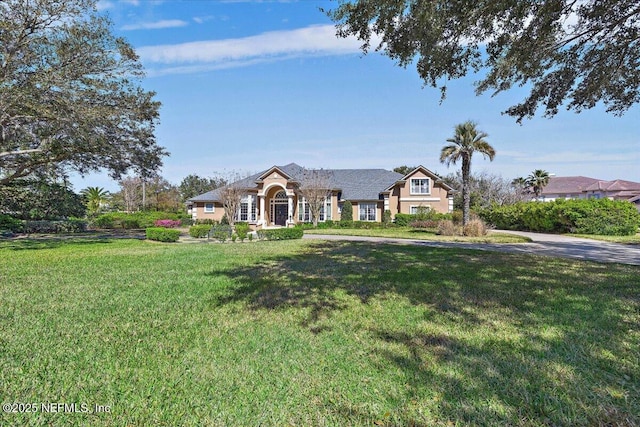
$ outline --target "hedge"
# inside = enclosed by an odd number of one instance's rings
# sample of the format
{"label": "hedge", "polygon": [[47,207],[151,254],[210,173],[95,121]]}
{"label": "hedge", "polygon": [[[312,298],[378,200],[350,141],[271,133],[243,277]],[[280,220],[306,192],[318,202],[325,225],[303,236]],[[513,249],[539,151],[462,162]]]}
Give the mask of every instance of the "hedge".
{"label": "hedge", "polygon": [[194,238],[204,238],[208,237],[209,232],[212,228],[211,225],[195,225],[189,228],[189,235]]}
{"label": "hedge", "polygon": [[232,228],[229,224],[217,224],[213,226],[210,230],[209,237],[216,239],[223,243],[232,236]]}
{"label": "hedge", "polygon": [[16,219],[9,215],[0,214],[0,230],[7,230],[16,233],[22,232],[24,227],[23,221]]}
{"label": "hedge", "polygon": [[146,238],[150,240],[158,241],[163,242],[177,242],[179,238],[180,234],[180,230],[166,228],[162,227],[150,227],[146,229]]}
{"label": "hedge", "polygon": [[275,229],[261,230],[257,231],[257,234],[260,239],[273,240],[279,240],[302,239],[304,232],[301,227],[294,227],[292,228],[285,228]]}
{"label": "hedge", "polygon": [[480,212],[480,216],[487,222],[500,229],[532,231],[537,232],[570,233],[611,235],[632,235],[636,233],[640,224],[640,214],[633,204],[627,201],[617,201],[606,199],[577,199],[569,200],[559,199],[552,202],[522,202],[511,205],[499,206],[493,206]]}
{"label": "hedge", "polygon": [[52,221],[48,220],[32,221],[25,221],[23,231],[28,234],[38,233],[47,234],[81,233],[86,231],[87,227],[87,222],[79,219],[69,219],[67,220],[62,220]]}
{"label": "hedge", "polygon": [[100,228],[147,228],[156,227],[155,222],[159,220],[164,220],[183,221],[190,224],[192,219],[181,214],[167,212],[153,211],[147,211],[143,212],[128,213],[122,212],[112,212],[103,214],[97,217],[93,222],[93,226]]}

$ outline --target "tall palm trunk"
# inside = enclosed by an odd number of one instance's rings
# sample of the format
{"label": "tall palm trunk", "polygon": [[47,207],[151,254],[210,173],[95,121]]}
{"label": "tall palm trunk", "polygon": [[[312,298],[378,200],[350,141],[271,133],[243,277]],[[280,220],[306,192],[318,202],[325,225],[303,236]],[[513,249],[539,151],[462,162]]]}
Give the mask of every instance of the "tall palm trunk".
{"label": "tall palm trunk", "polygon": [[470,178],[471,160],[470,156],[467,154],[462,156],[462,174],[463,184],[462,188],[463,208],[463,217],[462,221],[463,227],[466,226],[470,219]]}

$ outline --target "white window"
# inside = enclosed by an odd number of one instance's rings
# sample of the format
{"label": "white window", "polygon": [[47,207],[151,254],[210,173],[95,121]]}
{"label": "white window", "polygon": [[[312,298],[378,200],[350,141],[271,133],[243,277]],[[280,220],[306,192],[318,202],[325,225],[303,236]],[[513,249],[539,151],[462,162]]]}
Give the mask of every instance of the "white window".
{"label": "white window", "polygon": [[[310,212],[309,205],[304,197],[298,199],[298,220],[301,222],[312,222],[312,216]],[[325,203],[321,207],[319,219],[321,222],[332,219],[331,199],[330,197],[325,199]],[[327,213],[325,216],[325,212]]]}
{"label": "white window", "polygon": [[419,206],[410,206],[410,214],[413,214],[414,215],[418,213],[418,210]]}
{"label": "white window", "polygon": [[410,181],[410,194],[430,194],[430,188],[429,190],[430,182],[429,178],[412,178]]}
{"label": "white window", "polygon": [[310,222],[311,220],[309,206],[306,202],[305,198],[303,197],[299,198],[298,205],[298,220],[302,222]]}
{"label": "white window", "polygon": [[359,203],[359,217],[360,221],[376,221],[376,217],[377,205],[376,203]]}
{"label": "white window", "polygon": [[255,201],[254,196],[248,195],[243,197],[242,196],[240,207],[237,218],[239,222],[240,221],[246,222],[249,221],[256,221],[256,205]]}
{"label": "white window", "polygon": [[213,213],[214,211],[214,204],[212,203],[205,203],[204,210],[205,213]]}

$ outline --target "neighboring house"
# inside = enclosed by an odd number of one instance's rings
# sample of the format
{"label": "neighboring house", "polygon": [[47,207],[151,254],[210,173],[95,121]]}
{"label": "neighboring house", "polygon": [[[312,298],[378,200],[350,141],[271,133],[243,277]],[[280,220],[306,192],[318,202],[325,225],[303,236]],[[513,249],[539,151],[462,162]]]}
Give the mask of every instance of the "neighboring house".
{"label": "neighboring house", "polygon": [[[353,208],[353,220],[381,222],[383,212],[388,209],[394,217],[396,213],[415,213],[419,207],[427,207],[441,213],[451,212],[453,208],[453,189],[432,172],[421,166],[404,176],[398,173],[382,169],[325,169],[321,170],[329,184],[328,192],[331,196],[327,197],[319,221],[340,220],[341,208],[345,201],[351,201]],[[308,205],[300,192],[300,186],[305,176],[306,169],[294,163],[283,166],[274,166],[264,171],[233,183],[235,187],[242,188],[245,194],[236,220],[249,222],[254,228],[276,226],[289,226],[298,223],[311,221]],[[192,198],[188,201],[192,218],[197,220],[208,219],[220,221],[224,215],[224,211],[219,188]]]}
{"label": "neighboring house", "polygon": [[551,177],[547,186],[544,187],[541,195],[543,200],[550,201],[561,198],[571,199],[602,198],[607,198],[615,200],[627,200],[635,204],[640,211],[640,183],[636,182],[622,180],[606,181],[580,176],[574,176],[572,177]]}

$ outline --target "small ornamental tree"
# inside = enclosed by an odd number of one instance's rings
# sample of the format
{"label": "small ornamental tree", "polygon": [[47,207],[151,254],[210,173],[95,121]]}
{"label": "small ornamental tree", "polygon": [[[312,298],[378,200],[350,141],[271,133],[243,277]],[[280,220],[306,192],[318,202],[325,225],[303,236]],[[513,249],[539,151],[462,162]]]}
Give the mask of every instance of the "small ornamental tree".
{"label": "small ornamental tree", "polygon": [[314,227],[318,225],[319,218],[322,211],[326,204],[326,199],[331,197],[330,180],[329,172],[322,170],[306,170],[304,173],[301,184],[299,188],[300,193],[309,207],[309,210]]}

